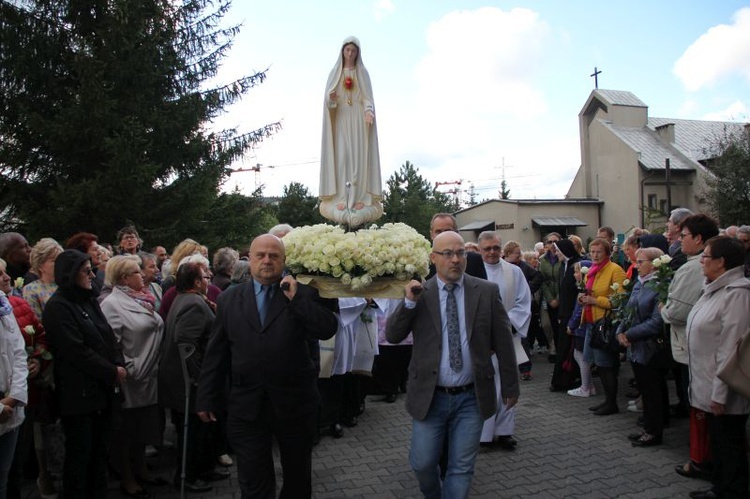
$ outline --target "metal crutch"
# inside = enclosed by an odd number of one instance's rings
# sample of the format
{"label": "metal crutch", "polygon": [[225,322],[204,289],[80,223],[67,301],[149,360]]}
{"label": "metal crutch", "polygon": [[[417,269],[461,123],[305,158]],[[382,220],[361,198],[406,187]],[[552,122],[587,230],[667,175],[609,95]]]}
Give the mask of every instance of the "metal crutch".
{"label": "metal crutch", "polygon": [[187,359],[194,353],[196,349],[195,345],[182,343],[177,345],[179,352],[185,387],[185,404],[183,428],[183,436],[182,455],[180,495],[181,499],[185,498],[186,463],[187,457],[188,423],[189,419],[190,398],[191,386],[192,382],[187,367]]}

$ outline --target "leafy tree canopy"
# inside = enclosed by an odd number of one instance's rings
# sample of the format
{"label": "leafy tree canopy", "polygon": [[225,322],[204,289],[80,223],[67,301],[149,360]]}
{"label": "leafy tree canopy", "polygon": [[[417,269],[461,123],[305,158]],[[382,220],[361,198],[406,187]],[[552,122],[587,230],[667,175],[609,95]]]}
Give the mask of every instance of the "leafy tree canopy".
{"label": "leafy tree canopy", "polygon": [[296,182],[292,182],[284,188],[283,195],[278,205],[276,212],[277,219],[282,223],[287,223],[294,227],[317,224],[327,222],[320,213],[318,207],[318,200],[317,196],[311,195],[307,187],[300,183]]}
{"label": "leafy tree canopy", "polygon": [[160,241],[173,242],[188,236],[186,229],[210,218],[212,208],[238,200],[237,194],[217,195],[232,161],[242,156],[253,144],[279,129],[276,123],[244,134],[234,129],[210,131],[207,125],[266,77],[261,71],[226,84],[215,84],[220,63],[229,50],[240,26],[223,27],[220,22],[232,3],[228,0],[184,0],[119,0],[84,2],[68,0],[0,0],[0,207],[6,230],[12,227],[25,233],[30,241],[45,235],[61,240],[82,229],[99,235],[102,240],[111,240],[117,230],[131,220],[142,233],[157,235]]}
{"label": "leafy tree canopy", "polygon": [[459,209],[458,203],[447,195],[440,192],[418,173],[418,169],[407,160],[386,182],[387,188],[383,200],[385,215],[377,222],[381,223],[394,222],[402,222],[412,227],[429,239],[429,227],[431,218],[435,213],[444,212],[452,213]]}
{"label": "leafy tree canopy", "polygon": [[718,138],[712,147],[713,151],[718,152],[717,158],[709,164],[709,169],[712,174],[707,180],[707,187],[706,196],[709,204],[723,227],[738,224],[747,224],[750,218],[750,130],[746,125],[743,130],[733,131],[726,130],[722,137]]}

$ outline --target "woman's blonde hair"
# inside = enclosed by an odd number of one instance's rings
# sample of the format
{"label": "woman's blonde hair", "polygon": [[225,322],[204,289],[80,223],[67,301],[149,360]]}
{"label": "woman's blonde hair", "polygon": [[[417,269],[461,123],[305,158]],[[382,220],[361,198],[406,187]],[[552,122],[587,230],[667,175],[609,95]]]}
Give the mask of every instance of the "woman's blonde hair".
{"label": "woman's blonde hair", "polygon": [[503,247],[503,255],[506,256],[511,253],[520,248],[520,244],[517,242],[512,240],[507,242],[506,242],[504,246]]}
{"label": "woman's blonde hair", "polygon": [[41,238],[33,247],[29,256],[30,261],[31,271],[38,275],[40,275],[41,266],[51,258],[56,258],[63,250],[62,246],[55,240],[51,238]]}
{"label": "woman's blonde hair", "polygon": [[178,244],[174,249],[171,256],[171,260],[175,263],[169,267],[169,275],[175,276],[177,271],[178,266],[182,259],[195,253],[200,253],[202,248],[200,244],[193,239],[187,238]]}
{"label": "woman's blonde hair", "polygon": [[650,261],[652,261],[657,258],[662,256],[665,253],[661,249],[654,247],[649,247],[645,248],[640,248],[636,250],[635,254],[637,259],[639,254],[643,256]]}
{"label": "woman's blonde hair", "polygon": [[128,255],[118,255],[113,257],[108,261],[105,272],[104,284],[108,286],[113,287],[120,283],[128,274],[134,270],[140,270],[141,260],[138,256],[130,254]]}
{"label": "woman's blonde hair", "polygon": [[579,255],[583,255],[585,253],[582,239],[578,236],[572,234],[568,236],[568,239],[573,242],[575,250]]}

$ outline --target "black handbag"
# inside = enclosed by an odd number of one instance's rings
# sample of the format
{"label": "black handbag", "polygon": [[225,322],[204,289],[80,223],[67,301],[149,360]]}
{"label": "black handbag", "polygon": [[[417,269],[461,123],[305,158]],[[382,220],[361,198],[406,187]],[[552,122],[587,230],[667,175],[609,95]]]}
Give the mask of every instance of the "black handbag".
{"label": "black handbag", "polygon": [[612,353],[618,353],[621,347],[616,337],[617,324],[613,324],[613,319],[608,312],[603,318],[599,320],[593,325],[589,342],[591,347],[597,349]]}

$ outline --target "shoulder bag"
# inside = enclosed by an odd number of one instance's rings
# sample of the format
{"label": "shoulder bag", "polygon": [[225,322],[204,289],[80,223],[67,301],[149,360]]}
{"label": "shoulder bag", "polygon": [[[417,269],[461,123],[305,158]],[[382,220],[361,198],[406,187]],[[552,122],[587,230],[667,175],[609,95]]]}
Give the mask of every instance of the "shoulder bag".
{"label": "shoulder bag", "polygon": [[593,325],[589,342],[590,346],[597,349],[612,353],[616,353],[620,351],[620,345],[616,337],[616,332],[617,326],[613,322],[610,312],[608,311],[603,318],[600,319]]}
{"label": "shoulder bag", "polygon": [[742,338],[737,341],[735,349],[719,370],[717,374],[719,378],[723,381],[734,391],[746,398],[750,398],[750,333],[746,333]]}

